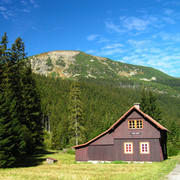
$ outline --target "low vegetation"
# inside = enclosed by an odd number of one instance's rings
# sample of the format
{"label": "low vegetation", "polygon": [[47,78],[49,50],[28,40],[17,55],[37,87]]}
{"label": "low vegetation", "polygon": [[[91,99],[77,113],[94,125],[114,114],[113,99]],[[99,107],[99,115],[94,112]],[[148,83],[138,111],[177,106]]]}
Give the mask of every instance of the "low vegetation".
{"label": "low vegetation", "polygon": [[[0,169],[0,175],[1,179],[11,179],[15,180],[32,179],[41,179],[45,180],[52,179],[65,179],[63,180],[72,179],[74,180],[79,179],[84,180],[92,179],[94,180],[99,179],[103,180],[104,179],[121,179],[127,180],[131,179],[135,180],[142,179],[161,179],[167,175],[175,167],[176,163],[180,160],[180,156],[172,157],[164,161],[160,162],[146,163],[148,162],[142,163],[132,163],[126,164],[121,162],[121,163],[116,162],[111,164],[107,163],[96,164],[88,163],[79,163],[75,162],[75,155],[66,153],[63,153],[63,151],[53,151],[44,153],[25,159],[27,160],[17,168]],[[58,160],[58,162],[51,164],[46,163],[46,157],[50,157]]]}

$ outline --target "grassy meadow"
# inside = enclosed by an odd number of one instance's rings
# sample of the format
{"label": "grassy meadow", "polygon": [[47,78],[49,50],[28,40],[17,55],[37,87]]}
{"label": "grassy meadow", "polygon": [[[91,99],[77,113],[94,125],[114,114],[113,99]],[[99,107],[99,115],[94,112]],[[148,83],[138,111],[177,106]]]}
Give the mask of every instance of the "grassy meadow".
{"label": "grassy meadow", "polygon": [[[75,155],[61,152],[50,151],[45,153],[39,154],[33,157],[27,158],[19,167],[15,168],[0,169],[0,179],[5,180],[17,180],[30,179],[37,180],[41,179],[46,180],[52,180],[56,179],[67,180],[71,179],[84,180],[92,179],[94,180],[113,179],[117,180],[122,179],[126,180],[133,179],[133,180],[140,179],[146,179],[144,180],[153,179],[163,179],[175,166],[178,161],[180,161],[180,156],[172,157],[166,160],[161,162],[145,163],[137,163],[139,164],[131,163],[130,164],[124,163],[115,164],[111,163],[111,164],[106,163],[102,164],[80,163],[75,162]],[[46,157],[50,157],[58,160],[58,162],[51,164],[46,163]]]}

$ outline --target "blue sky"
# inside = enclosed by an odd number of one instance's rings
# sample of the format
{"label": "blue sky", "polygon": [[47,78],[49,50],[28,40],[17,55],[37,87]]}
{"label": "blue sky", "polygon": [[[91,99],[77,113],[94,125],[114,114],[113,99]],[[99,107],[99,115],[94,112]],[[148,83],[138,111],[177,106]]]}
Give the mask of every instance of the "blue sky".
{"label": "blue sky", "polygon": [[19,35],[25,43],[26,49],[28,56],[55,50],[79,50],[90,54],[109,58],[113,60],[119,61],[132,64],[153,67],[162,71],[169,75],[180,78],[180,0],[0,0],[0,35],[1,38],[6,31],[11,45]]}

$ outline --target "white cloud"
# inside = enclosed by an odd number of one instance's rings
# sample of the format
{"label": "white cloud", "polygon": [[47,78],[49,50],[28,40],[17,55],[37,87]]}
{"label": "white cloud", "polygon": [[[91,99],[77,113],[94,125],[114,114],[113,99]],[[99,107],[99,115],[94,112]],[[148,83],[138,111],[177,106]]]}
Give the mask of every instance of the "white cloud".
{"label": "white cloud", "polygon": [[5,19],[9,19],[9,17],[11,17],[15,15],[13,11],[9,9],[8,9],[4,6],[0,6],[0,14],[2,14],[2,15]]}
{"label": "white cloud", "polygon": [[100,37],[99,41],[97,42],[100,43],[106,43],[110,41],[108,39],[104,37]]}
{"label": "white cloud", "polygon": [[88,54],[92,54],[96,52],[93,50],[87,50],[86,53]]}
{"label": "white cloud", "polygon": [[21,3],[25,5],[27,5],[27,1],[23,0],[21,0]]}
{"label": "white cloud", "polygon": [[0,11],[5,11],[7,8],[4,6],[0,6]]}
{"label": "white cloud", "polygon": [[1,0],[1,3],[4,4],[11,4],[12,2],[12,0]]}
{"label": "white cloud", "polygon": [[36,8],[40,7],[39,6],[35,0],[30,0],[30,3],[33,4],[34,7]]}
{"label": "white cloud", "polygon": [[100,35],[96,34],[92,34],[94,35],[88,35],[87,38],[88,41],[92,41],[96,40],[96,38]]}
{"label": "white cloud", "polygon": [[99,56],[108,57],[106,56],[115,55],[119,55],[125,51],[119,48],[113,48],[115,49],[102,50],[99,52],[98,53]]}
{"label": "white cloud", "polygon": [[130,30],[142,31],[146,30],[148,26],[150,23],[149,19],[145,19],[133,17],[120,17],[120,22],[121,20],[122,25],[125,29]]}
{"label": "white cloud", "polygon": [[105,27],[111,32],[122,33],[123,32],[121,28],[119,27],[121,26],[116,25],[111,21],[106,21],[105,23]]}
{"label": "white cloud", "polygon": [[169,24],[176,24],[176,21],[173,19],[169,17],[163,17],[163,20]]}
{"label": "white cloud", "polygon": [[30,8],[26,8],[26,9],[21,10],[25,12],[27,13],[31,12],[31,9]]}
{"label": "white cloud", "polygon": [[[153,16],[149,15],[150,16],[145,15],[147,16],[136,17],[132,16],[121,16],[116,24],[112,21],[109,20],[105,22],[105,26],[108,31],[113,32],[120,34],[121,33],[127,33],[134,32],[134,30],[137,34],[135,35],[138,35],[145,32],[148,32],[149,30],[150,29],[154,27],[154,28],[158,28],[162,27],[162,24],[158,18],[158,17]],[[168,21],[170,21],[170,19],[165,20]]]}
{"label": "white cloud", "polygon": [[117,43],[115,44],[108,45],[103,47],[102,49],[112,49],[120,47],[123,47],[125,45]]}
{"label": "white cloud", "polygon": [[126,52],[124,50],[119,48],[109,49],[103,49],[103,48],[99,50],[87,50],[86,53],[88,53],[92,54],[93,52],[93,55],[102,56],[102,57],[113,56],[111,55],[116,56],[118,55],[119,57],[120,54]]}
{"label": "white cloud", "polygon": [[39,6],[35,0],[19,0],[20,2],[21,3],[16,3],[16,1],[12,0],[1,0],[0,3],[0,16],[1,14],[4,18],[5,19],[9,20],[10,19],[15,18],[18,14],[19,12],[23,12],[27,13],[31,12],[32,8],[36,8],[39,7]]}
{"label": "white cloud", "polygon": [[146,46],[149,45],[150,41],[148,40],[138,40],[130,39],[126,41],[131,45],[135,47],[143,46],[143,48],[146,44]]}
{"label": "white cloud", "polygon": [[177,34],[173,33],[175,34],[165,33],[159,33],[159,35],[162,39],[162,40],[171,42],[172,43],[176,42],[180,42],[180,33],[175,33]]}
{"label": "white cloud", "polygon": [[164,12],[165,15],[170,16],[175,12],[171,9],[165,9]]}

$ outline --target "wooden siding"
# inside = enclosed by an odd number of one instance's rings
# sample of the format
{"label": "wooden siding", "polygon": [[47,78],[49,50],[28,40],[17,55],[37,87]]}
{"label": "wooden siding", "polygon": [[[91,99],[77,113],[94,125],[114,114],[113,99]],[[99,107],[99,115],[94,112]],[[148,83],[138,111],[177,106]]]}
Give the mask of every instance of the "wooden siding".
{"label": "wooden siding", "polygon": [[[114,146],[115,158],[116,160],[129,161],[161,161],[163,160],[162,151],[161,151],[159,139],[115,139],[114,142]],[[150,151],[149,154],[141,154],[140,151],[140,142],[149,142]],[[126,142],[132,142],[133,144],[133,154],[124,154],[124,143]]]}
{"label": "wooden siding", "polygon": [[89,160],[93,160],[106,161],[114,161],[114,145],[102,145],[92,146],[90,145],[88,149]]}
{"label": "wooden siding", "polygon": [[110,144],[108,145],[112,144],[110,145],[114,144],[113,133],[107,133],[107,134],[98,139],[92,143],[90,144],[93,145],[105,145]]}
{"label": "wooden siding", "polygon": [[[113,137],[116,138],[160,138],[160,131],[159,131],[146,119],[145,119],[136,112],[134,111],[133,113],[128,116],[126,120],[122,121],[122,123],[115,129]],[[135,120],[142,119],[143,121],[143,129],[128,129],[128,120],[132,120],[133,119],[137,119]]]}
{"label": "wooden siding", "polygon": [[86,147],[82,148],[76,149],[75,153],[76,161],[88,161],[88,147]]}

